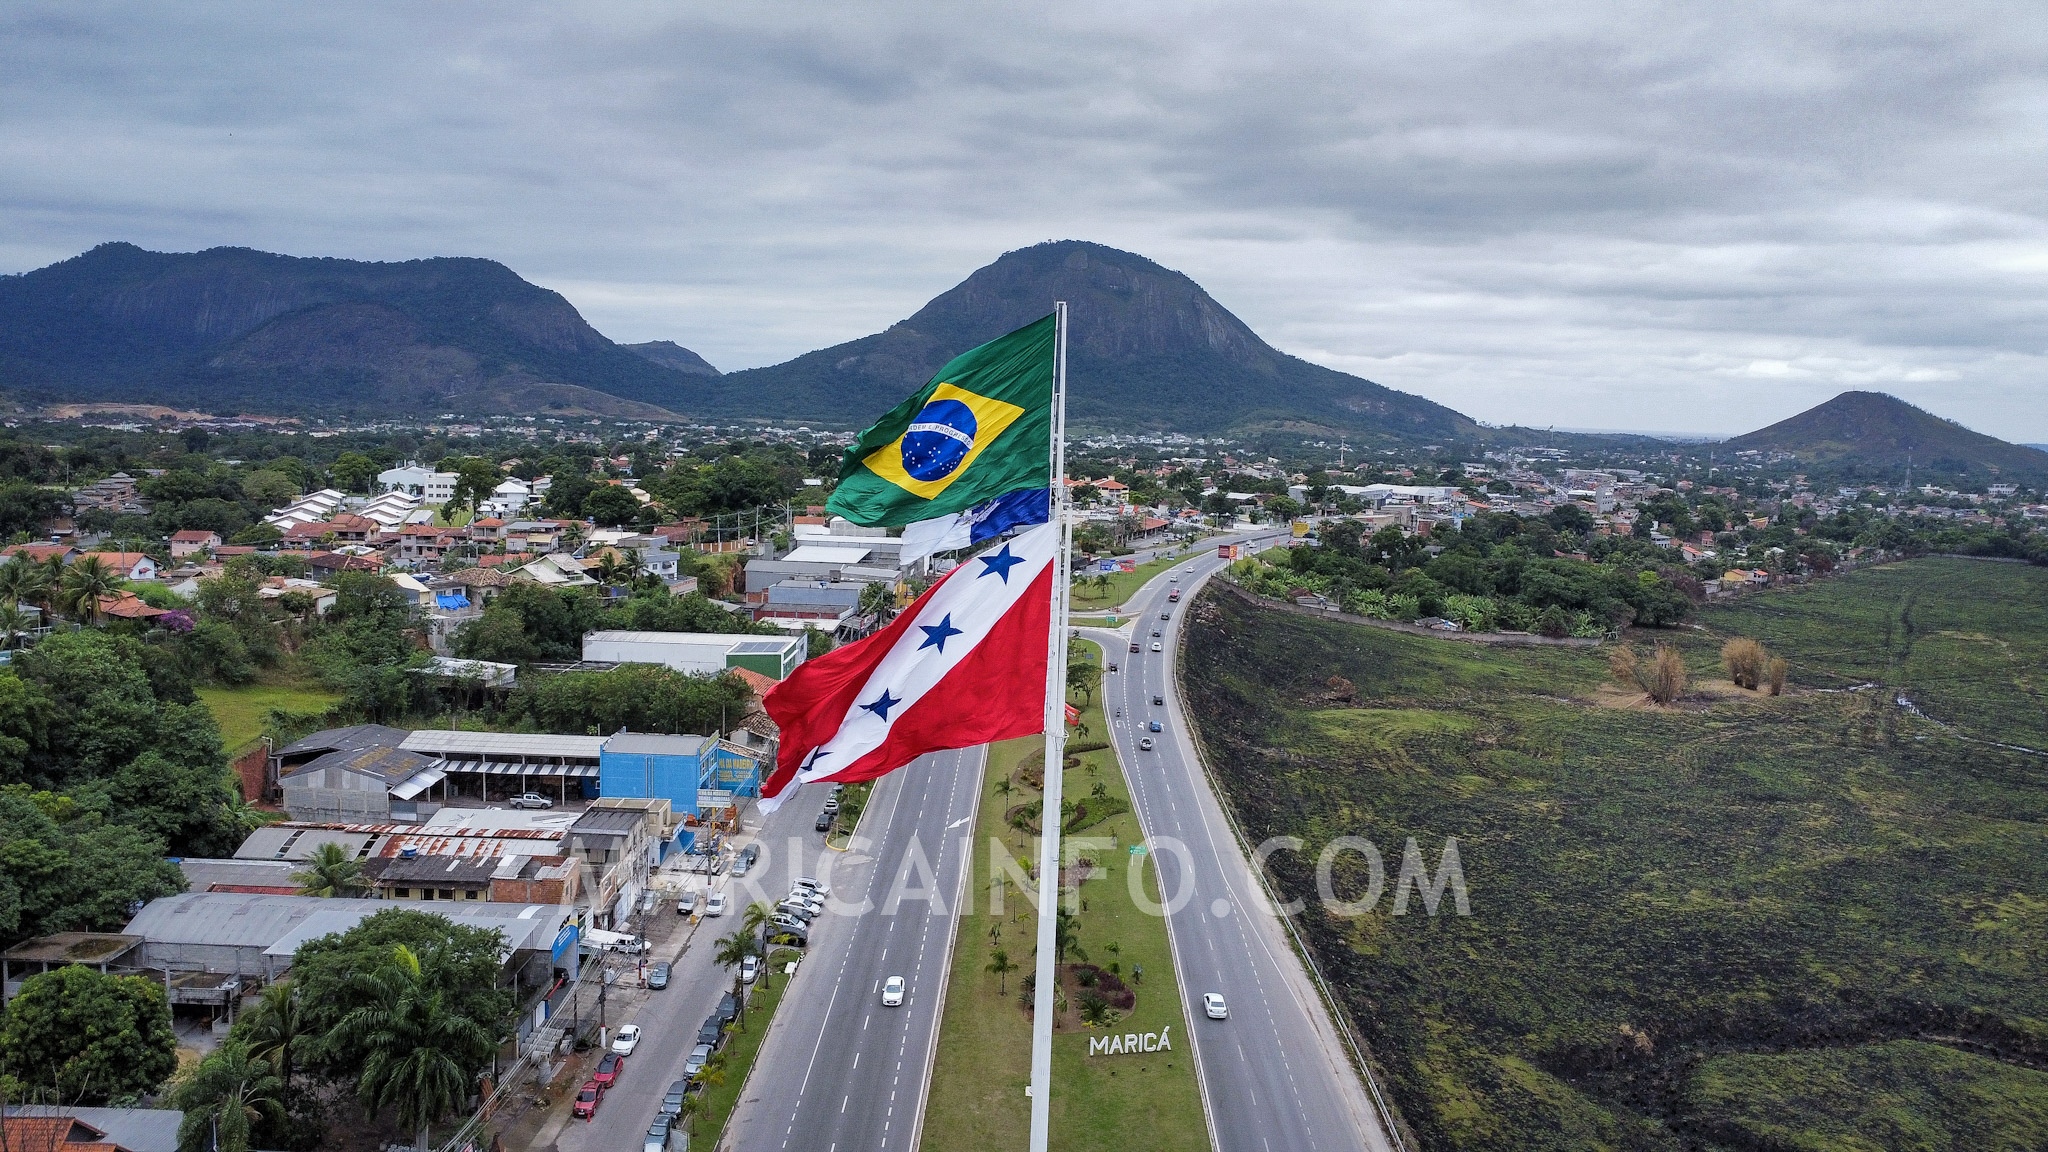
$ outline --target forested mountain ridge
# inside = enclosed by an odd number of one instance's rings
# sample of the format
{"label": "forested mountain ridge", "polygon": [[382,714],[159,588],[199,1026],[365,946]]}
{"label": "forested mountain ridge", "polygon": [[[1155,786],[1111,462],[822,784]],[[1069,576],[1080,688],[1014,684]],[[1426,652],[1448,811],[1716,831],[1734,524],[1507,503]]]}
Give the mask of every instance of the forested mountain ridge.
{"label": "forested mountain ridge", "polygon": [[1785,420],[1727,441],[1725,447],[1736,452],[1752,450],[1792,453],[1825,469],[1848,471],[1863,479],[1901,482],[1910,466],[1915,482],[1965,483],[1992,477],[2035,484],[2048,477],[2048,452],[1984,435],[1883,393],[1851,390]]}

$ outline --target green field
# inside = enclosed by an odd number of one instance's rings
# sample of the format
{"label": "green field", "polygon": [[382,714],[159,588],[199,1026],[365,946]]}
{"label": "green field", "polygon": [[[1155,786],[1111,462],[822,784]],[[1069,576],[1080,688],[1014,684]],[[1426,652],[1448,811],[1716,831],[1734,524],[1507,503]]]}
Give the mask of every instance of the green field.
{"label": "green field", "polygon": [[195,693],[212,713],[222,732],[223,744],[232,754],[248,747],[264,734],[266,717],[274,709],[297,713],[323,712],[341,700],[340,694],[324,689],[312,680],[267,679],[239,687],[201,687]]}
{"label": "green field", "polygon": [[[1300,835],[1309,849],[1273,857],[1277,885],[1313,896],[1316,850],[1340,834],[1370,837],[1387,860],[1386,896],[1366,915],[1340,918],[1313,904],[1300,921],[1311,948],[1391,1078],[1396,1106],[1431,1150],[2040,1148],[2048,1012],[2048,758],[1969,741],[2048,746],[2042,675],[2048,664],[2048,571],[1936,559],[1885,567],[1704,610],[1701,630],[1631,638],[1678,640],[1696,677],[1714,678],[1721,641],[1751,635],[1791,661],[1791,692],[1780,698],[1699,693],[1670,708],[1610,707],[1604,650],[1495,648],[1311,620],[1208,594],[1192,612],[1187,643],[1190,708],[1250,839]],[[1448,837],[1456,837],[1472,915],[1389,914],[1403,844],[1413,836],[1433,869]],[[1366,881],[1355,854],[1337,865],[1338,894],[1355,897]],[[1888,691],[1829,691],[1876,681],[1911,699],[1927,716],[1890,705]]]}
{"label": "green field", "polygon": [[[1133,1149],[1198,1151],[1209,1146],[1163,920],[1140,914],[1128,895],[1129,846],[1141,838],[1113,752],[1103,749],[1080,754],[1080,765],[1065,770],[1065,796],[1087,803],[1098,784],[1119,814],[1078,828],[1069,835],[1096,841],[1081,851],[1099,870],[1082,884],[1079,941],[1090,963],[1117,971],[1138,996],[1133,1010],[1104,1027],[1091,1027],[1064,1014],[1054,1040],[1052,1146],[1065,1152],[1129,1152]],[[963,908],[921,1147],[928,1152],[988,1152],[1026,1147],[1029,1119],[1028,1085],[1031,1020],[1023,1002],[1021,980],[1033,968],[1036,919],[1029,900],[1013,883],[1004,885],[1004,915],[993,914],[989,841],[997,839],[1020,864],[1035,861],[1037,838],[1006,823],[1005,810],[1037,800],[1037,790],[1018,783],[1007,797],[996,790],[998,780],[1015,780],[1020,765],[1042,763],[1043,739],[1032,737],[991,747],[975,842],[972,908]],[[1088,1038],[1111,1032],[1154,1032],[1171,1026],[1175,1051],[1145,1056],[1088,1056]],[[1076,743],[1102,741],[1103,718],[1098,699],[1084,710]],[[1018,969],[1001,977],[986,970],[998,947]],[[1159,900],[1151,868],[1141,878],[1148,900]]]}

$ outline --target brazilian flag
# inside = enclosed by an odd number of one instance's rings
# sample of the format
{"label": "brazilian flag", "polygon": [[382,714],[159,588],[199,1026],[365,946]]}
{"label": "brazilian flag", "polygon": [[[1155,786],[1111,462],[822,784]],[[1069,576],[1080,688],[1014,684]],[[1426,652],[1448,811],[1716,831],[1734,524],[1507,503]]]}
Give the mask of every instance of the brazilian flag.
{"label": "brazilian flag", "polygon": [[926,386],[865,431],[847,451],[838,485],[827,501],[827,511],[860,525],[893,527],[963,511],[1015,490],[1049,487],[1050,430],[1056,331],[1055,316],[1048,317],[964,353],[947,363]]}

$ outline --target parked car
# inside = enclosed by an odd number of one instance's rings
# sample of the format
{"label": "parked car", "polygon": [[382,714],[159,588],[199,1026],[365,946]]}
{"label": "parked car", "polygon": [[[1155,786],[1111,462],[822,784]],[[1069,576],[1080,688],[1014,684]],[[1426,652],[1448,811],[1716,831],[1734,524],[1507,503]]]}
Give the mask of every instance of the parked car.
{"label": "parked car", "polygon": [[816,831],[822,833],[829,832],[834,822],[834,813],[826,811],[820,814],[814,826]]}
{"label": "parked car", "polygon": [[672,1124],[670,1115],[657,1114],[646,1135],[643,1145],[643,1152],[670,1152]]}
{"label": "parked car", "polygon": [[668,985],[671,973],[671,966],[666,962],[655,964],[650,968],[647,979],[649,989],[658,990],[665,989]]}
{"label": "parked car", "polygon": [[740,979],[743,984],[752,985],[758,976],[760,968],[759,957],[749,956],[744,958],[740,970]]}
{"label": "parked car", "polygon": [[677,899],[676,906],[677,914],[686,916],[694,914],[697,910],[700,897],[698,893],[692,892],[685,892]]}
{"label": "parked car", "polygon": [[715,1013],[704,1022],[696,1036],[696,1043],[710,1046],[715,1049],[722,1041],[725,1034],[723,1030],[723,1023]]}
{"label": "parked car", "polygon": [[759,857],[759,846],[750,844],[739,853],[735,860],[730,873],[735,877],[739,877],[747,875]]}
{"label": "parked car", "polygon": [[602,1057],[592,1078],[594,1082],[608,1089],[615,1084],[618,1076],[622,1073],[626,1058],[614,1052]]}
{"label": "parked car", "polygon": [[770,918],[769,924],[776,930],[798,933],[808,933],[808,923],[800,918],[785,912],[779,912]]}
{"label": "parked car", "polygon": [[899,975],[892,975],[884,982],[881,993],[881,1001],[883,1006],[893,1007],[902,1005],[905,993],[905,979]]}
{"label": "parked car", "polygon": [[829,896],[830,892],[829,888],[818,879],[807,876],[801,876],[792,881],[792,887],[806,889],[819,899]]}
{"label": "parked car", "polygon": [[1140,739],[1139,746],[1140,751],[1149,751],[1154,749],[1154,741],[1149,737]]}
{"label": "parked car", "polygon": [[839,800],[836,796],[827,799],[823,804],[823,812],[836,815],[840,810],[841,805]]}
{"label": "parked car", "polygon": [[769,938],[769,943],[779,945],[800,948],[808,947],[808,930],[794,929],[777,925]]}
{"label": "parked car", "polygon": [[1149,722],[1148,727],[1148,731],[1155,733],[1163,732],[1163,727],[1160,721],[1154,720]]}
{"label": "parked car", "polygon": [[611,1046],[611,1051],[622,1057],[630,1056],[637,1047],[642,1035],[642,1029],[636,1024],[625,1024],[619,1028]]}
{"label": "parked car", "polygon": [[707,901],[704,915],[708,917],[722,916],[725,912],[727,907],[727,895],[722,892],[715,892],[710,894]]}
{"label": "parked car", "polygon": [[685,1077],[693,1078],[702,1072],[712,1054],[711,1046],[707,1044],[698,1044],[691,1050],[683,1069]]}
{"label": "parked car", "polygon": [[794,901],[784,901],[776,906],[775,912],[777,916],[787,917],[800,922],[807,927],[814,918],[808,906]]}
{"label": "parked car", "polygon": [[551,809],[554,805],[554,801],[550,798],[535,792],[527,792],[508,799],[509,806],[516,809]]}
{"label": "parked car", "polygon": [[606,1090],[606,1086],[593,1079],[586,1082],[579,1091],[572,1109],[572,1117],[588,1120],[593,1118]]}
{"label": "parked car", "polygon": [[724,993],[720,999],[716,1012],[723,1022],[729,1024],[738,1017],[739,1003],[736,997],[731,993]]}
{"label": "parked car", "polygon": [[659,1114],[672,1117],[680,1116],[684,1101],[691,1090],[688,1080],[677,1080],[672,1082],[660,1105]]}
{"label": "parked car", "polygon": [[1206,1016],[1211,1019],[1221,1020],[1228,1018],[1228,1009],[1225,999],[1220,993],[1214,992],[1204,993],[1203,1000],[1203,1005]]}

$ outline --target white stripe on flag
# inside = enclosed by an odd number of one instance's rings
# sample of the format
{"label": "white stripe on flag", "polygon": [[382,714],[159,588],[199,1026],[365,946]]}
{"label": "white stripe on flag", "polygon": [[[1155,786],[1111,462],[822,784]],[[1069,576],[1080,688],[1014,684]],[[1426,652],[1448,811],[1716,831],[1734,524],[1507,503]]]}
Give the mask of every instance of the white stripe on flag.
{"label": "white stripe on flag", "polygon": [[[1060,540],[1056,524],[1038,526],[966,561],[943,582],[855,696],[837,733],[809,758],[811,765],[798,773],[791,786],[835,775],[884,743],[898,718],[971,652],[1020,599],[1033,582],[1052,562]],[[938,644],[927,645],[933,634],[924,629],[943,626],[959,631]],[[886,719],[864,706],[880,701],[885,691],[891,701]],[[1014,559],[1004,580],[990,563],[992,558]]]}

